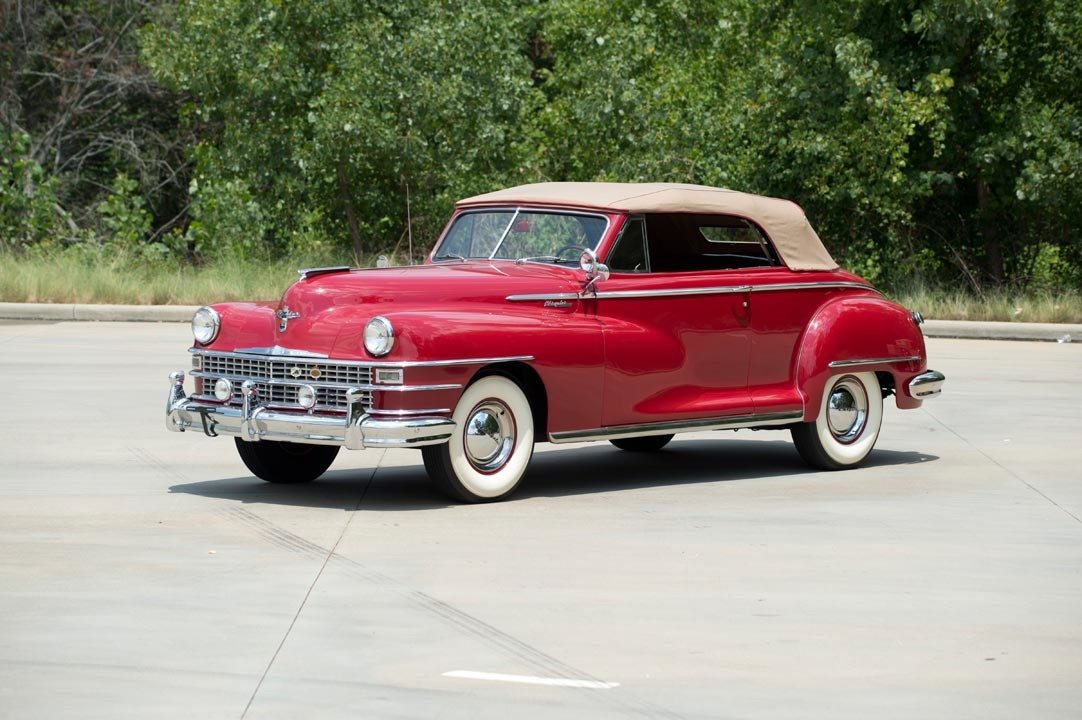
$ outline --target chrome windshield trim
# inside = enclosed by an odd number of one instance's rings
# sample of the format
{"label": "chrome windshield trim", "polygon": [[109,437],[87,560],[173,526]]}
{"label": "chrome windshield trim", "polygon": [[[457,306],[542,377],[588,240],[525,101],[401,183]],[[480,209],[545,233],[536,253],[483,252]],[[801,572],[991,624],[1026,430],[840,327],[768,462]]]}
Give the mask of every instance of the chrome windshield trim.
{"label": "chrome windshield trim", "polygon": [[829,367],[834,368],[847,367],[905,362],[912,362],[921,360],[919,355],[912,355],[908,356],[887,357],[830,361]]}
{"label": "chrome windshield trim", "polygon": [[327,360],[328,364],[380,368],[438,367],[445,366],[484,364],[504,362],[532,362],[536,357],[530,355],[487,357],[425,361],[366,361],[333,359],[326,355],[313,353],[302,355],[288,355],[281,353],[257,352],[261,350],[269,350],[273,348],[251,348],[235,351],[224,351],[190,348],[189,353],[201,355],[212,355],[250,359],[254,355],[269,355],[273,357],[291,357]]}
{"label": "chrome windshield trim", "polygon": [[[517,205],[496,204],[488,206],[484,205],[463,207],[461,212],[455,216],[455,221],[464,214],[483,212],[504,211],[513,213],[512,223],[509,223],[493,251],[493,255],[498,251],[513,223],[514,219],[522,212],[535,212],[566,215],[575,215],[599,218],[605,220],[605,226],[600,235],[597,243],[591,249],[596,252],[607,235],[612,224],[609,215],[604,212],[572,209],[557,206],[539,205]],[[435,262],[444,262],[451,259],[461,261],[516,260],[513,258],[478,257],[462,258],[448,256],[438,257],[438,251],[454,223],[449,223],[435,245],[429,256]]]}
{"label": "chrome windshield trim", "polygon": [[564,443],[637,437],[661,434],[730,429],[789,424],[803,419],[803,411],[791,411],[791,412],[750,415],[716,418],[696,419],[665,422],[615,426],[583,430],[565,431],[548,434],[552,443]]}

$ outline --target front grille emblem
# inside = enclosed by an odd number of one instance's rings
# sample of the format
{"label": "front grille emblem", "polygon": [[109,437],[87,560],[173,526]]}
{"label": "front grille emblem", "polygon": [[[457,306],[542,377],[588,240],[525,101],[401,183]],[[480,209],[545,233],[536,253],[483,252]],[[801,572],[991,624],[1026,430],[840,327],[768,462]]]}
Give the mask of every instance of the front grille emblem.
{"label": "front grille emblem", "polygon": [[322,375],[321,369],[317,366],[312,366],[309,372],[310,377],[314,380],[318,380]]}
{"label": "front grille emblem", "polygon": [[303,369],[299,366],[293,366],[290,370],[290,375],[294,378],[300,378],[303,374]]}
{"label": "front grille emblem", "polygon": [[291,311],[287,306],[283,306],[283,308],[275,313],[275,315],[279,320],[279,331],[284,333],[287,329],[288,321],[292,319],[300,318],[300,313]]}

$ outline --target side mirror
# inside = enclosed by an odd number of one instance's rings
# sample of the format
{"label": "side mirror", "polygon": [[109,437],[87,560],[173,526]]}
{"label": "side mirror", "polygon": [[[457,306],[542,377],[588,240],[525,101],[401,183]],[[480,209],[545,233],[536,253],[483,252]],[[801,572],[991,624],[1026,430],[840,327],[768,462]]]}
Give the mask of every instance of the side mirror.
{"label": "side mirror", "polygon": [[598,262],[596,254],[591,249],[585,249],[580,257],[580,267],[586,275],[586,282],[582,292],[584,294],[588,293],[593,291],[594,287],[598,282],[608,280],[610,272],[608,267],[605,264]]}

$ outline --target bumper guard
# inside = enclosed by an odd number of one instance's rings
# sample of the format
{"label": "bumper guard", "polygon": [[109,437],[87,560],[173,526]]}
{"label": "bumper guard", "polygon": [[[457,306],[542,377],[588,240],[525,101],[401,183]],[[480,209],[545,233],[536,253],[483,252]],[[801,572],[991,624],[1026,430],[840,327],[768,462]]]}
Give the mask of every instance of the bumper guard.
{"label": "bumper guard", "polygon": [[251,442],[267,440],[343,446],[348,449],[416,447],[444,443],[449,439],[455,426],[454,421],[446,417],[412,417],[400,419],[377,419],[366,413],[360,403],[363,391],[350,389],[347,393],[348,410],[344,417],[274,411],[258,403],[251,382],[246,382],[242,387],[243,407],[238,407],[187,398],[183,386],[185,373],[177,371],[170,374],[170,387],[166,404],[166,426],[169,431],[182,432],[193,428],[209,436],[232,435]]}
{"label": "bumper guard", "polygon": [[925,399],[940,394],[945,377],[942,373],[932,370],[927,370],[909,381],[908,386],[909,392],[912,397],[918,399]]}

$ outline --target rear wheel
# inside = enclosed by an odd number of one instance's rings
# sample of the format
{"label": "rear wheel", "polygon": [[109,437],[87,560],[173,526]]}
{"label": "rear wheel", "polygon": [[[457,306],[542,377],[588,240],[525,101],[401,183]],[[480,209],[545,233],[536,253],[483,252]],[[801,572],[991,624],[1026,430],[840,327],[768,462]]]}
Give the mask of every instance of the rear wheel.
{"label": "rear wheel", "polygon": [[327,470],[340,450],[337,446],[329,446],[273,441],[248,442],[235,437],[238,454],[249,470],[258,477],[270,483],[291,484],[308,482],[317,478]]}
{"label": "rear wheel", "polygon": [[874,448],[881,426],[883,413],[882,391],[875,373],[867,372],[832,376],[827,382],[819,413],[814,421],[797,425],[790,430],[798,452],[809,465],[823,470],[837,470],[858,466]]}
{"label": "rear wheel", "polygon": [[476,381],[465,390],[453,414],[455,428],[448,443],[422,447],[422,453],[426,470],[434,483],[453,499],[465,502],[490,502],[506,498],[518,487],[532,455],[534,442],[534,425],[530,404],[522,389],[511,379],[502,375],[489,375]]}
{"label": "rear wheel", "polygon": [[668,434],[666,435],[661,435],[616,439],[609,441],[616,447],[622,450],[633,452],[654,452],[663,448],[673,439],[674,435]]}

